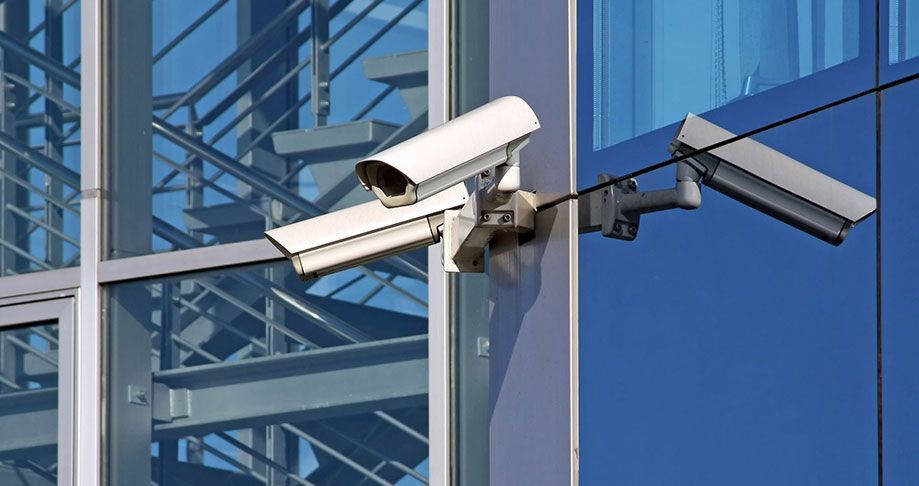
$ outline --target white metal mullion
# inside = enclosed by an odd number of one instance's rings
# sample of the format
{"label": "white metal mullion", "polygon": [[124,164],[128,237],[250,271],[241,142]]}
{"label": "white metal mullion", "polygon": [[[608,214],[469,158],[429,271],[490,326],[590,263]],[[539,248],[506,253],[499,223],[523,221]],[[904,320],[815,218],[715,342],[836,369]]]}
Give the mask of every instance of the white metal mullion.
{"label": "white metal mullion", "polygon": [[75,387],[76,401],[73,444],[74,470],[73,483],[80,485],[102,485],[102,479],[102,348],[103,326],[101,314],[102,297],[99,282],[99,263],[102,258],[103,130],[103,94],[104,82],[102,60],[104,37],[103,0],[81,0],[81,111],[80,124],[83,134],[81,146],[81,188],[82,194],[80,224],[81,261],[77,319],[74,329],[75,347]]}
{"label": "white metal mullion", "polygon": [[[428,249],[428,351],[429,390],[428,411],[429,433],[429,485],[446,485],[450,483],[451,465],[450,361],[449,304],[449,281],[441,263],[441,243]],[[428,74],[428,121],[429,127],[441,125],[450,118],[450,78],[449,74],[450,52],[450,23],[449,19],[450,1],[428,3]]]}

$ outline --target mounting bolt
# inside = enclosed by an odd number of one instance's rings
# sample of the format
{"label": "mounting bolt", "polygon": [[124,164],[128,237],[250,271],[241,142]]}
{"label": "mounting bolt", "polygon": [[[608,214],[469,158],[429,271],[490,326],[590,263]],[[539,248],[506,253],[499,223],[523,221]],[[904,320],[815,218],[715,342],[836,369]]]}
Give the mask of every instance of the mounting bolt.
{"label": "mounting bolt", "polygon": [[502,220],[505,222],[510,222],[512,218],[511,214],[507,213],[502,216]]}
{"label": "mounting bolt", "polygon": [[489,169],[485,169],[487,170],[483,171],[481,175],[484,177],[486,177],[490,176],[491,172],[491,170]]}
{"label": "mounting bolt", "polygon": [[482,220],[485,221],[489,221],[490,219],[490,214],[486,213],[482,215]]}
{"label": "mounting bolt", "polygon": [[148,405],[149,403],[148,396],[145,388],[135,385],[128,385],[128,401],[133,404],[140,405]]}
{"label": "mounting bolt", "polygon": [[635,235],[637,232],[637,226],[633,225],[630,225],[628,229],[628,231],[630,234]]}
{"label": "mounting bolt", "polygon": [[621,233],[622,229],[622,228],[621,224],[617,223],[614,226],[614,231],[617,233]]}

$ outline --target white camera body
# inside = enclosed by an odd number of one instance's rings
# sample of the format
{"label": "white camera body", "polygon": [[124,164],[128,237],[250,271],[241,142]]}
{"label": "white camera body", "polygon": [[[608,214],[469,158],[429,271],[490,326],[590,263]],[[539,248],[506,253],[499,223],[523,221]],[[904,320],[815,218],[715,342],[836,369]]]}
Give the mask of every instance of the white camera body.
{"label": "white camera body", "polygon": [[[852,227],[872,214],[876,208],[876,199],[807,166],[788,156],[750,138],[745,138],[690,157],[702,175],[702,183],[749,206],[834,245],[840,245]],[[686,155],[735,137],[733,133],[690,113],[685,119],[672,142],[670,149],[675,155]]]}
{"label": "white camera body", "polygon": [[364,189],[374,192],[384,206],[391,208],[415,204],[471,177],[506,163],[515,161],[517,152],[526,144],[531,133],[540,127],[537,117],[527,103],[519,97],[508,96],[500,98],[403,142],[358,162],[354,168]]}
{"label": "white camera body", "polygon": [[388,209],[377,200],[322,215],[268,231],[264,234],[292,263],[299,277],[306,280],[342,270],[418,248],[435,244],[440,241],[440,228],[443,224],[445,210],[461,207],[469,198],[464,184],[459,184],[416,204],[407,207]]}

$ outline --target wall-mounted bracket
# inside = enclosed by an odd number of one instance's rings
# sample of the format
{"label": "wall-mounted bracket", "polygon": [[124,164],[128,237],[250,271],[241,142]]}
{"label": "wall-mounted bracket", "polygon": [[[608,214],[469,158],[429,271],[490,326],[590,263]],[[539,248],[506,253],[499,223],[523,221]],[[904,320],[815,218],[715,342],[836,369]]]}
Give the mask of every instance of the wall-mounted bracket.
{"label": "wall-mounted bracket", "polygon": [[476,178],[476,190],[460,210],[446,210],[443,231],[443,265],[447,272],[484,272],[484,251],[496,233],[501,232],[528,233],[534,231],[535,211],[535,193],[519,190],[519,167],[514,164],[500,166],[494,171],[487,171]]}
{"label": "wall-mounted bracket", "polygon": [[[701,206],[701,194],[699,181],[704,169],[687,162],[679,162],[677,168],[677,175],[675,188],[640,192],[635,178],[626,179],[587,194],[581,201],[579,208],[579,233],[586,233],[600,230],[607,237],[631,241],[637,237],[641,214],[678,208],[690,210]],[[616,179],[608,174],[599,174],[598,181],[602,184]]]}

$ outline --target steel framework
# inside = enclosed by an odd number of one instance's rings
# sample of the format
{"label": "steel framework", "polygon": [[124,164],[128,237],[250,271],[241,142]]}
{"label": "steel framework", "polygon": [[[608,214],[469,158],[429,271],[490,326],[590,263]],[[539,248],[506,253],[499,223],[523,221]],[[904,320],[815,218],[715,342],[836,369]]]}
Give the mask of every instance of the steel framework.
{"label": "steel framework", "polygon": [[[152,26],[171,20],[149,2],[48,0],[39,12],[24,0],[0,4],[0,76],[4,80],[0,116],[0,301],[28,300],[31,292],[80,288],[78,332],[68,344],[87,352],[73,363],[84,386],[75,392],[75,409],[92,410],[106,393],[108,482],[121,485],[148,476],[151,484],[196,484],[234,481],[239,484],[362,484],[427,483],[427,334],[424,254],[405,255],[303,286],[260,238],[265,229],[356,203],[365,197],[351,174],[352,160],[402,141],[427,127],[427,53],[400,47],[398,34],[426,7],[424,0],[214,0],[188,18],[177,34],[153,46]],[[51,427],[53,383],[32,391],[29,384],[55,376],[56,357],[42,343],[57,344],[55,331],[35,327],[0,335],[0,351],[16,358],[0,363],[0,465],[52,484],[58,474],[53,463],[31,461],[37,453],[50,457],[59,437]],[[229,18],[237,39],[232,51],[216,57],[178,93],[156,76],[157,69],[200,48],[200,35]],[[91,382],[102,369],[98,344],[105,333],[107,389]],[[103,477],[78,461],[74,481],[100,482]],[[90,458],[101,444],[85,433],[82,454]],[[67,26],[82,25],[82,49]],[[400,119],[376,120],[393,112],[406,114]]]}

